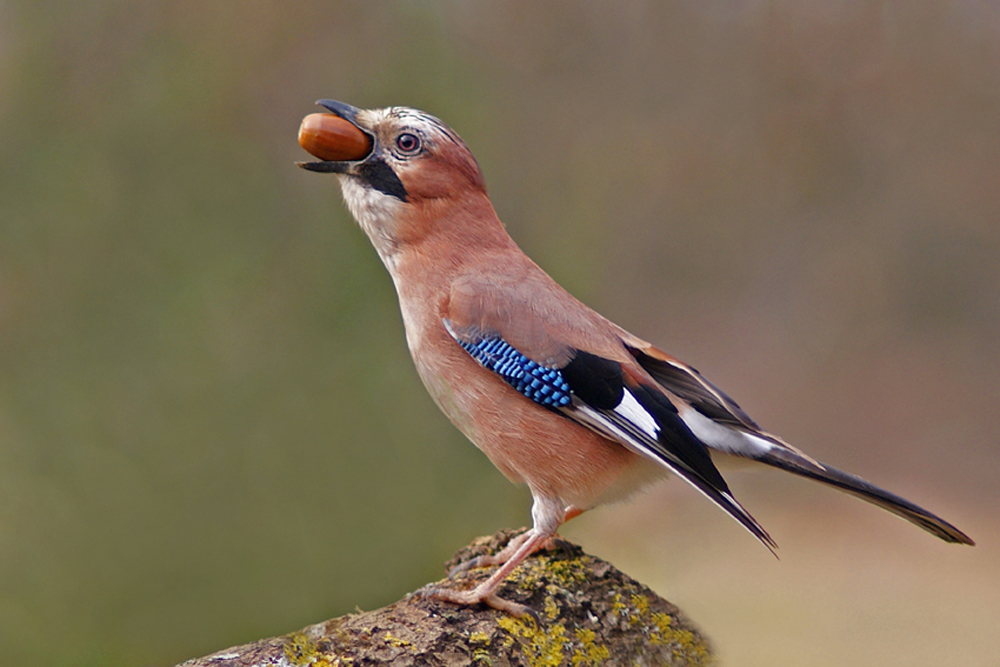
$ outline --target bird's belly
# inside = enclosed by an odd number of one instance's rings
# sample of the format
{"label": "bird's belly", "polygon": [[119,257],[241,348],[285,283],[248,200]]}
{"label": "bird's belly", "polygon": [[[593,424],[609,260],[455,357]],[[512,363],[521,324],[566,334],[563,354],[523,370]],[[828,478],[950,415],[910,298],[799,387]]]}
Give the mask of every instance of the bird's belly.
{"label": "bird's belly", "polygon": [[665,471],[659,466],[555,412],[544,408],[517,392],[498,376],[482,367],[455,346],[461,354],[448,359],[438,359],[440,364],[417,363],[418,372],[436,403],[449,418],[494,464],[511,482],[528,484],[534,494],[558,498],[567,505],[585,509],[627,497],[650,481],[662,477]]}

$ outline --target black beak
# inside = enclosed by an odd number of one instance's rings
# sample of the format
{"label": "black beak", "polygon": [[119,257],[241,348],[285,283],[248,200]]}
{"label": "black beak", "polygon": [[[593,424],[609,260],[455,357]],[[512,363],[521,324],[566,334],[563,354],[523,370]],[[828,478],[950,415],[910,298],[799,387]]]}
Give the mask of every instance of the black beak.
{"label": "black beak", "polygon": [[[349,122],[371,138],[373,148],[375,144],[375,137],[370,131],[358,125],[356,119],[359,109],[343,102],[326,99],[316,101],[316,103]],[[358,161],[299,161],[295,163],[298,167],[315,172],[330,173],[349,173],[356,164],[364,161],[368,156]]]}
{"label": "black beak", "polygon": [[316,104],[322,106],[343,119],[349,121],[357,127],[355,119],[359,110],[351,105],[342,102],[326,99],[316,101]]}

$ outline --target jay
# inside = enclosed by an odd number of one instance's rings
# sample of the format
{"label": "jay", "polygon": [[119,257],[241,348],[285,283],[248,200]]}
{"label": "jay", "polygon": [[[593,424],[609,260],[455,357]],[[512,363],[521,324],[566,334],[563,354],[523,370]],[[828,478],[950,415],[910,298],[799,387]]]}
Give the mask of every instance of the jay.
{"label": "jay", "polygon": [[321,117],[312,143],[300,133],[301,145],[322,160],[297,163],[306,170],[337,174],[346,204],[390,273],[398,295],[407,342],[420,378],[440,409],[512,482],[527,484],[533,497],[532,526],[499,553],[467,563],[464,567],[499,566],[490,577],[470,591],[435,590],[432,597],[464,605],[483,603],[520,616],[531,611],[496,594],[503,581],[527,556],[550,544],[562,523],[595,506],[626,498],[648,483],[674,473],[727,513],[774,553],[775,541],[733,495],[716,464],[732,458],[764,464],[830,485],[890,511],[950,543],[975,544],[966,534],[934,514],[860,478],[820,462],[759,427],[735,402],[691,367],[619,327],[574,298],[525,255],[506,232],[489,199],[478,163],[462,139],[434,116],[407,107],[361,110],[340,102],[321,99],[331,130],[325,133]]}

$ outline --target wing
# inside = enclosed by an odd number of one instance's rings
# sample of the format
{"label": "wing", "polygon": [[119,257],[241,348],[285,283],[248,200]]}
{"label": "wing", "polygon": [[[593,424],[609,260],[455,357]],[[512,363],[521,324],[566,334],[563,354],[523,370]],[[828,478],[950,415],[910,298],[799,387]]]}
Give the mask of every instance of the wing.
{"label": "wing", "polygon": [[692,433],[681,418],[677,409],[660,387],[628,369],[621,362],[550,340],[545,346],[551,359],[566,360],[559,362],[535,360],[513,345],[501,331],[504,325],[502,318],[492,326],[480,319],[464,324],[445,318],[444,325],[456,342],[482,366],[496,373],[515,389],[544,409],[550,409],[619,443],[632,451],[664,466],[686,481],[734,518],[773,552],[776,544],[763,528],[736,500],[712,461],[707,448]]}
{"label": "wing", "polygon": [[641,348],[631,345],[631,341],[626,341],[626,348],[644,370],[648,372],[661,386],[679,396],[702,414],[716,422],[759,434],[760,430],[754,421],[731,399],[707,380],[694,368],[681,362],[658,349],[648,344]]}
{"label": "wing", "polygon": [[626,343],[627,349],[641,367],[665,390],[677,396],[688,408],[681,413],[684,421],[700,440],[712,448],[734,455],[752,459],[832,486],[878,506],[907,520],[948,542],[974,544],[968,536],[947,521],[909,501],[856,476],[815,460],[776,437],[761,430],[737,404],[693,369],[652,346],[634,347]]}

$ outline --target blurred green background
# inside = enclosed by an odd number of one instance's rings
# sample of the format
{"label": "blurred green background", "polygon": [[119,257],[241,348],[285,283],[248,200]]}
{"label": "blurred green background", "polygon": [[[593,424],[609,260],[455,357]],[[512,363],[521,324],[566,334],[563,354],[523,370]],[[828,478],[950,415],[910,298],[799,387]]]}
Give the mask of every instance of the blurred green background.
{"label": "blurred green background", "polygon": [[563,532],[677,603],[712,637],[729,665],[994,665],[1000,573],[1000,9],[989,0],[677,0],[666,2],[204,2],[0,0],[0,657],[8,665],[164,665],[363,608],[375,608],[442,574],[441,563],[474,536],[529,522],[529,496],[507,482],[436,410],[412,369],[389,276],[343,206],[334,179],[295,169],[297,123],[324,96],[367,107],[403,104],[433,112],[461,133],[481,161],[496,208],[521,246],[573,293],[629,329],[697,366],[769,429],[820,458],[892,488],[957,523],[981,543],[973,549],[949,546],[873,508],[775,472],[733,477],[735,492],[782,545],[779,562],[683,483],[664,484],[629,505],[604,508],[573,521]]}

